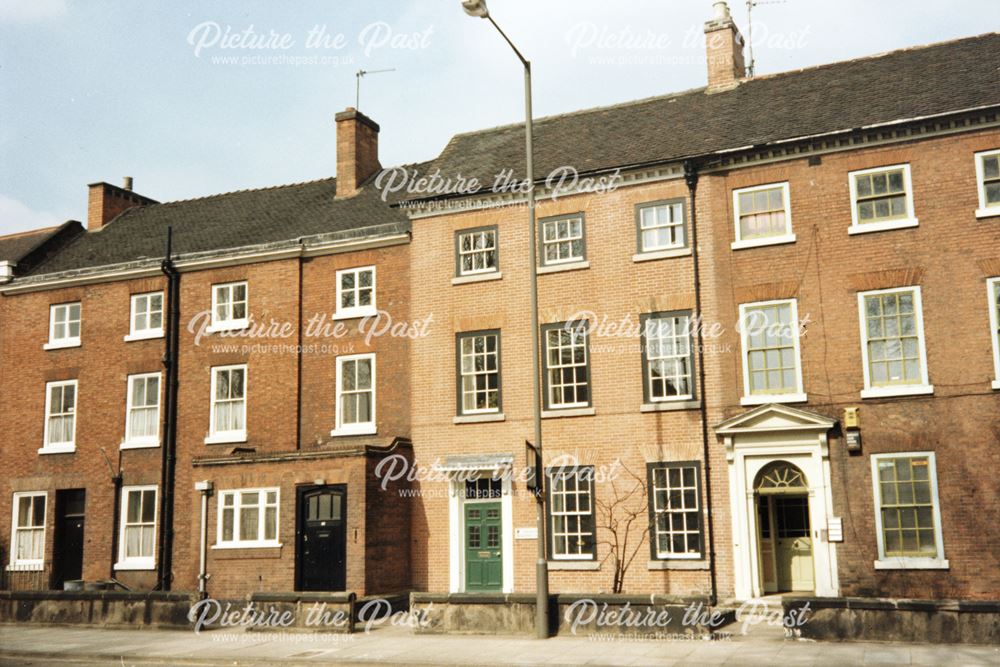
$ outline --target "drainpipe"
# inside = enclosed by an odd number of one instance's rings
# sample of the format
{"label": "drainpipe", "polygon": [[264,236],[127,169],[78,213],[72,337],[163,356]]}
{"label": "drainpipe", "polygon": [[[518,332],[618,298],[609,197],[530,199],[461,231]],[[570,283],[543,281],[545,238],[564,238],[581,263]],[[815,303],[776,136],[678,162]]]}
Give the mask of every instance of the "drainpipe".
{"label": "drainpipe", "polygon": [[705,376],[703,321],[697,228],[696,192],[699,178],[697,163],[690,160],[684,163],[684,174],[689,193],[691,216],[691,239],[696,309],[700,324],[697,329],[698,369],[699,384],[702,396],[701,424],[703,447],[705,497],[707,501],[706,526],[711,591],[709,604],[714,606],[718,601],[718,594],[712,505],[710,451],[710,442],[707,409],[707,395]]}
{"label": "drainpipe", "polygon": [[207,581],[210,575],[207,572],[207,532],[208,528],[207,519],[208,500],[213,491],[213,482],[205,480],[196,482],[194,486],[195,490],[201,492],[200,531],[199,565],[198,586],[198,590],[202,598],[206,598],[207,588]]}
{"label": "drainpipe", "polygon": [[166,390],[164,418],[161,478],[161,501],[159,541],[158,578],[157,589],[165,591],[170,590],[172,573],[173,522],[178,388],[178,362],[180,311],[180,275],[173,263],[171,256],[172,244],[172,227],[168,227],[166,253],[160,268],[167,279],[167,298],[169,305],[166,330],[165,352],[163,362],[166,373]]}
{"label": "drainpipe", "polygon": [[119,447],[118,458],[118,466],[117,471],[113,468],[104,448],[102,447],[101,452],[108,466],[114,489],[114,494],[112,518],[111,553],[109,568],[109,580],[116,580],[116,571],[115,566],[118,559],[118,536],[120,516],[121,491],[123,486],[122,457],[121,449]]}

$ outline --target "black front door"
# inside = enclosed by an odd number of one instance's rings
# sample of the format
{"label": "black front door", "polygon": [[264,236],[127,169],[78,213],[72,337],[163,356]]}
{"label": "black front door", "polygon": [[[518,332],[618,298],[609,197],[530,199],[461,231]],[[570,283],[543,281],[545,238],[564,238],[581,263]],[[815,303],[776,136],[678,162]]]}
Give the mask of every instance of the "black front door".
{"label": "black front door", "polygon": [[344,591],[346,584],[346,486],[342,485],[300,488],[298,506],[297,557],[298,591]]}
{"label": "black front door", "polygon": [[56,499],[53,556],[53,575],[52,588],[62,589],[65,581],[81,579],[83,562],[85,489],[80,489],[56,490]]}

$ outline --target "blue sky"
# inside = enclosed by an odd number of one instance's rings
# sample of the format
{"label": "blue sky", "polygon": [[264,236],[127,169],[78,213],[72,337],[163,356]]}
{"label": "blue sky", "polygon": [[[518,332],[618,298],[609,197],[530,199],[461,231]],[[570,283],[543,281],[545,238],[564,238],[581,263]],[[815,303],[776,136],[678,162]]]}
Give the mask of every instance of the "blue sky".
{"label": "blue sky", "polygon": [[[395,72],[371,75],[362,82],[361,110],[381,124],[380,149],[383,166],[423,160],[436,156],[452,134],[522,120],[522,82],[518,62],[486,21],[465,17],[458,0],[338,0],[289,2],[176,0],[158,3],[117,0],[0,0],[0,234],[86,217],[86,183],[103,180],[118,184],[126,174],[135,177],[135,190],[162,202],[335,175],[334,113],[355,103],[355,71],[394,68]],[[534,64],[535,114],[541,116],[646,97],[705,85],[702,25],[711,14],[711,0],[491,0],[492,14]],[[944,4],[903,0],[790,0],[759,5],[753,12],[757,74],[765,74],[981,33],[1000,26],[1000,1],[956,0]],[[221,47],[227,31],[230,37],[250,33],[270,48]],[[746,2],[731,0],[732,13],[746,36]],[[260,58],[314,58],[297,64],[243,62]],[[329,49],[316,45],[318,35],[327,36]]]}

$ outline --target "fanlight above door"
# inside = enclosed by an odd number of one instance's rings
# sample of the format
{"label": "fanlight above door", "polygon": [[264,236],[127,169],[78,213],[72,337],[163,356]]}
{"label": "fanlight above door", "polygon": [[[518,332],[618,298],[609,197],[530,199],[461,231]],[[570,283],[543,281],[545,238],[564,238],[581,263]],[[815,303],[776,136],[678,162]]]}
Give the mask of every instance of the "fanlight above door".
{"label": "fanlight above door", "polygon": [[769,464],[760,471],[756,478],[754,488],[757,493],[766,494],[787,494],[804,493],[808,491],[808,486],[804,475],[800,469],[792,464],[784,461],[778,461]]}

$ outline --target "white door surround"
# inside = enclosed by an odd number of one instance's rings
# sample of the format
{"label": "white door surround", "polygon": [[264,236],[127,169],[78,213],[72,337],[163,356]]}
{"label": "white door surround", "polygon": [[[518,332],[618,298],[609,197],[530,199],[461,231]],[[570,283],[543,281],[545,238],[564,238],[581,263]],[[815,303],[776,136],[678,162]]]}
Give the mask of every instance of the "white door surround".
{"label": "white door surround", "polygon": [[514,544],[512,478],[513,455],[497,455],[493,456],[460,456],[448,457],[444,465],[438,466],[438,470],[449,474],[449,593],[465,593],[465,542],[464,509],[466,502],[483,502],[475,500],[466,500],[466,482],[474,472],[484,479],[495,476],[501,479],[502,573],[502,593],[512,593],[514,589]]}
{"label": "white door surround", "polygon": [[777,404],[766,404],[729,419],[716,426],[716,432],[725,445],[728,470],[733,540],[735,597],[739,600],[753,599],[764,594],[760,571],[757,517],[754,481],[765,466],[776,461],[787,461],[801,470],[806,479],[809,501],[809,515],[812,532],[815,575],[815,592],[817,596],[834,597],[839,595],[835,544],[828,542],[826,529],[829,517],[833,516],[829,453],[827,433],[837,422],[822,415]]}

